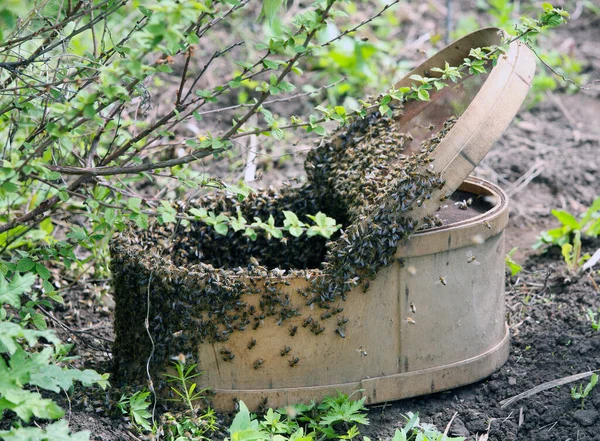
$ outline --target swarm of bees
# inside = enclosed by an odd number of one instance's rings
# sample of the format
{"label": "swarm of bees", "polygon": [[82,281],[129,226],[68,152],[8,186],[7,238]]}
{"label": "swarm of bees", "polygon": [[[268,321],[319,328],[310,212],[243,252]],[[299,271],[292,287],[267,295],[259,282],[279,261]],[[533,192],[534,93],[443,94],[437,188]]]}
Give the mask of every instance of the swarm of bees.
{"label": "swarm of bees", "polygon": [[[321,309],[287,327],[290,337],[310,332],[316,335],[334,333],[344,339],[348,333],[348,319],[340,314],[343,310],[340,304],[354,287],[361,286],[366,292],[379,270],[396,262],[394,256],[398,243],[420,227],[437,225],[439,220],[433,217],[416,221],[405,215],[413,208],[432,198],[432,192],[445,186],[442,177],[432,171],[430,155],[457,120],[450,118],[439,132],[424,142],[416,153],[406,154],[404,149],[412,139],[410,135],[399,132],[396,118],[402,109],[394,109],[394,117],[383,117],[375,111],[363,119],[357,117],[334,136],[309,153],[305,164],[308,180],[299,186],[286,186],[276,191],[271,189],[251,194],[241,201],[229,194],[210,195],[188,203],[189,207],[203,208],[218,215],[235,216],[238,212],[251,223],[256,216],[265,221],[272,215],[276,225],[283,225],[284,211],[291,211],[307,222],[306,215],[324,212],[344,227],[329,240],[319,236],[288,237],[286,243],[261,234],[254,240],[230,227],[224,235],[199,220],[184,224],[151,224],[146,230],[130,226],[111,241],[112,267],[117,306],[115,321],[116,341],[113,349],[117,369],[124,378],[140,378],[144,376],[150,348],[139,343],[146,335],[147,298],[150,302],[149,326],[156,340],[152,368],[156,374],[176,354],[195,354],[200,343],[222,343],[228,341],[232,333],[256,330],[272,319],[279,325],[299,315],[296,299]],[[288,287],[292,278],[303,278],[310,283],[291,300]],[[235,355],[225,349],[219,354],[224,361],[232,362]],[[290,347],[274,348],[283,357],[289,355]],[[254,369],[261,369],[265,360],[259,358],[252,362]],[[249,351],[255,347],[256,339],[251,338],[246,345]],[[252,295],[260,300],[249,306],[246,300]],[[297,366],[299,358],[287,360],[290,367]],[[173,330],[184,330],[175,339]],[[366,356],[366,351],[360,347],[360,356]],[[191,362],[199,362],[190,355]]]}

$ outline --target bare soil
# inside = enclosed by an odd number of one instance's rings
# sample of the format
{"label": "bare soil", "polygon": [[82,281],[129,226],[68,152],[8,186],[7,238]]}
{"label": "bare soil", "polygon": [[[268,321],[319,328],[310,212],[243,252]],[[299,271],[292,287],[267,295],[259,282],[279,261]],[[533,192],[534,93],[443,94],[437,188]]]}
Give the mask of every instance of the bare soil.
{"label": "bare soil", "polygon": [[[488,379],[456,390],[370,407],[370,426],[363,428],[362,433],[374,439],[390,438],[404,420],[402,415],[409,411],[418,412],[424,421],[433,423],[443,430],[455,414],[448,434],[473,439],[478,435],[489,434],[489,441],[530,440],[600,440],[600,385],[583,404],[570,398],[570,387],[587,381],[550,389],[503,408],[499,402],[546,382],[579,373],[600,368],[600,332],[593,331],[585,314],[586,308],[600,308],[598,273],[567,279],[560,252],[554,249],[542,254],[530,249],[538,233],[555,225],[550,213],[551,208],[560,208],[579,213],[600,193],[600,86],[574,95],[552,93],[532,109],[522,111],[476,172],[480,176],[499,183],[511,196],[511,221],[507,230],[507,247],[520,246],[517,261],[525,262],[525,271],[516,278],[507,278],[507,315],[512,334],[510,360]],[[81,356],[80,363],[100,371],[110,371],[110,342],[112,338],[112,304],[108,281],[88,281],[84,289],[74,288],[67,293],[67,304],[53,311],[56,328],[64,339],[76,343],[75,352]],[[119,397],[119,391],[96,393],[78,389],[62,406],[67,409],[72,430],[92,430],[92,439],[105,441],[134,439],[127,421],[115,410],[114,403]],[[573,55],[582,60],[589,78],[600,78],[600,18],[585,11],[578,20],[556,34],[557,45],[568,41]],[[264,183],[274,184],[302,174],[302,154],[292,160],[280,163],[270,162],[273,171],[265,174]],[[592,253],[600,247],[600,240],[584,242],[584,251]]]}

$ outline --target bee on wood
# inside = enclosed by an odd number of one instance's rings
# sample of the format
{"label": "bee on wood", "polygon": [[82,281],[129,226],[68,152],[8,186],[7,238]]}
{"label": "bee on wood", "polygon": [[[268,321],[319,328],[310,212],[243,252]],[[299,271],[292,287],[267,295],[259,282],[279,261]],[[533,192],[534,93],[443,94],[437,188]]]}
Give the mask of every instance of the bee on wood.
{"label": "bee on wood", "polygon": [[250,342],[249,342],[247,346],[250,351],[257,343],[256,339],[252,338]]}
{"label": "bee on wood", "polygon": [[290,367],[293,367],[297,365],[299,361],[299,359],[300,358],[296,357],[288,361],[288,363]]}
{"label": "bee on wood", "polygon": [[312,317],[307,317],[303,322],[302,326],[305,328],[312,323],[313,323],[313,321]]}
{"label": "bee on wood", "polygon": [[289,333],[292,337],[296,335],[298,327],[299,326],[291,326],[289,329]]}
{"label": "bee on wood", "polygon": [[253,365],[254,369],[258,369],[264,364],[264,360],[261,358],[260,358],[256,360],[255,361]]}
{"label": "bee on wood", "polygon": [[343,328],[343,327],[339,326],[341,327],[337,327],[335,332],[342,338],[345,338],[345,332]]}
{"label": "bee on wood", "polygon": [[285,346],[280,352],[280,354],[282,357],[288,354],[291,350],[292,349],[288,346]]}

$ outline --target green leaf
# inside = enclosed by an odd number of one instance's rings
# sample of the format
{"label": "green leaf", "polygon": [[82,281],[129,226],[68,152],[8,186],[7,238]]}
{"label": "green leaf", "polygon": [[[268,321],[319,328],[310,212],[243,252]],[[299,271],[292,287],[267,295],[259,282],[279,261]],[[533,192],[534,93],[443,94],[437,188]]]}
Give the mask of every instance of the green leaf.
{"label": "green leaf", "polygon": [[582,228],[581,226],[575,217],[571,214],[563,210],[552,210],[552,214],[565,226],[567,226],[573,230]]}
{"label": "green leaf", "polygon": [[245,430],[258,428],[258,422],[252,420],[251,422],[250,413],[247,407],[243,401],[239,401],[239,410],[234,418],[228,431],[232,435],[237,432],[240,432]]}
{"label": "green leaf", "polygon": [[288,2],[287,1],[281,0],[263,0],[261,12],[259,18],[264,16],[267,20],[271,26],[275,17],[281,6]]}
{"label": "green leaf", "polygon": [[32,322],[37,329],[40,330],[46,330],[47,328],[47,324],[45,320],[43,315],[41,314],[35,313],[32,319]]}
{"label": "green leaf", "polygon": [[224,235],[226,235],[228,231],[228,225],[225,223],[215,223],[214,226],[215,231],[219,234]]}
{"label": "green leaf", "polygon": [[49,440],[56,441],[89,441],[90,435],[90,431],[83,431],[75,433],[70,433],[67,420],[62,420],[48,425],[44,429],[37,427],[14,427],[6,431],[0,431],[0,439],[7,441],[45,441]]}
{"label": "green leaf", "polygon": [[20,259],[17,264],[17,271],[20,272],[26,272],[30,271],[35,267],[35,263],[31,258],[27,257]]}
{"label": "green leaf", "polygon": [[138,214],[141,210],[141,201],[143,201],[139,198],[129,198],[127,202],[127,207],[132,211]]}
{"label": "green leaf", "polygon": [[31,273],[27,273],[23,275],[16,273],[9,283],[3,276],[0,276],[0,304],[8,304],[17,309],[21,307],[20,298],[21,295],[30,291],[32,286],[35,281],[35,275]]}
{"label": "green leaf", "polygon": [[419,100],[424,101],[430,101],[430,96],[428,91],[420,88],[417,91],[417,96]]}
{"label": "green leaf", "polygon": [[50,278],[51,274],[49,270],[43,265],[36,262],[35,267],[36,272],[42,279],[46,280]]}

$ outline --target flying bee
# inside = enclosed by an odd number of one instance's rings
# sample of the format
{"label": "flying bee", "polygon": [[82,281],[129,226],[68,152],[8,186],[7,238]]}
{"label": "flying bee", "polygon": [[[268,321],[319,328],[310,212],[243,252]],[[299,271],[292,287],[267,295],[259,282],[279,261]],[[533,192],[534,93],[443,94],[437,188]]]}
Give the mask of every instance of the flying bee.
{"label": "flying bee", "polygon": [[289,329],[289,333],[292,337],[296,335],[298,327],[299,326],[291,326]]}
{"label": "flying bee", "polygon": [[475,265],[480,265],[480,263],[477,259],[475,255],[474,255],[470,252],[468,252],[467,254],[468,260],[467,258],[467,263]]}
{"label": "flying bee", "polygon": [[409,306],[410,306],[410,309],[413,314],[416,314],[417,310],[416,312],[416,307],[414,303],[412,301]]}
{"label": "flying bee", "polygon": [[359,348],[355,350],[360,353],[361,357],[366,357],[368,355],[366,350],[361,346],[359,346]]}
{"label": "flying bee", "polygon": [[417,272],[417,270],[415,266],[411,265],[410,264],[407,268],[407,272],[412,276],[416,276]]}
{"label": "flying bee", "polygon": [[416,324],[416,321],[410,317],[407,316],[405,319],[407,323],[412,324]]}
{"label": "flying bee", "polygon": [[482,244],[485,242],[485,238],[482,235],[478,234],[473,236],[472,235],[471,239],[474,244]]}
{"label": "flying bee", "polygon": [[253,365],[254,369],[258,369],[264,364],[264,360],[261,358],[260,358],[256,360]]}
{"label": "flying bee", "polygon": [[345,332],[343,328],[343,327],[339,326],[341,327],[337,327],[335,332],[342,338],[345,338]]}
{"label": "flying bee", "polygon": [[291,350],[292,349],[288,346],[285,346],[280,352],[280,354],[282,357],[288,354]]}
{"label": "flying bee", "polygon": [[447,282],[444,276],[440,275],[439,277],[439,281],[443,284],[442,285],[446,286],[447,284]]}
{"label": "flying bee", "polygon": [[256,339],[252,338],[250,342],[249,342],[247,346],[250,351],[257,343]]}
{"label": "flying bee", "polygon": [[257,169],[254,175],[254,180],[256,180],[257,181],[262,179],[263,177],[263,171],[261,169]]}
{"label": "flying bee", "polygon": [[292,358],[294,359],[288,360],[288,363],[291,368],[292,367],[296,366],[298,364],[299,360],[299,358],[297,357]]}
{"label": "flying bee", "polygon": [[489,229],[493,229],[492,228],[491,224],[487,221],[483,221],[484,226]]}

